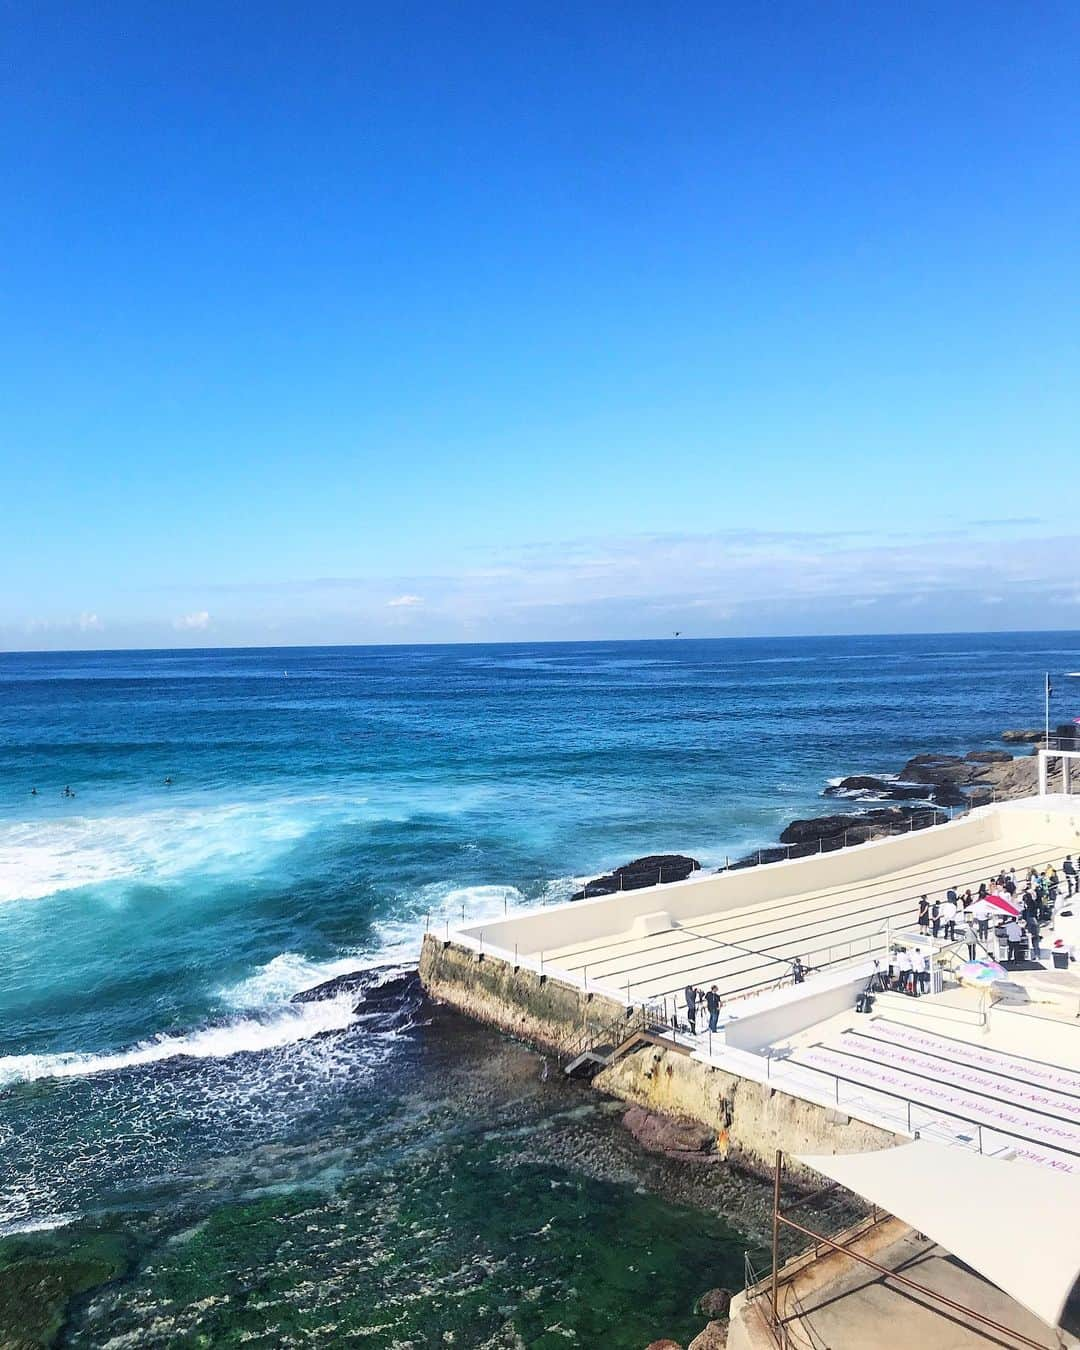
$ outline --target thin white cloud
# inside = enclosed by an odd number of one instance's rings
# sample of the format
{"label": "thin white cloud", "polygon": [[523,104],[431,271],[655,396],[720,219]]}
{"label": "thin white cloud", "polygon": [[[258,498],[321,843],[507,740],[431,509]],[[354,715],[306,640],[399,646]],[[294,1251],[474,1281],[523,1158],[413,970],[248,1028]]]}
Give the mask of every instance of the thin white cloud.
{"label": "thin white cloud", "polygon": [[203,610],[180,616],[173,620],[173,628],[179,631],[195,631],[208,629],[210,621],[210,615],[207,611]]}
{"label": "thin white cloud", "polygon": [[92,612],[83,612],[78,619],[78,625],[81,631],[86,632],[98,632],[103,631],[104,625],[97,614]]}
{"label": "thin white cloud", "polygon": [[392,608],[403,607],[413,607],[423,604],[422,596],[406,593],[387,601],[387,606]]}

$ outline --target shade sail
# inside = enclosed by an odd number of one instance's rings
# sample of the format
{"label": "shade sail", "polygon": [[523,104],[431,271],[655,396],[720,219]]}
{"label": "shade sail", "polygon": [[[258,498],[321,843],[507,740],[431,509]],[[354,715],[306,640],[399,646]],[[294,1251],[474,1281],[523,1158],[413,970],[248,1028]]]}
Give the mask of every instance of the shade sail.
{"label": "shade sail", "polygon": [[924,1233],[1052,1327],[1059,1325],[1069,1294],[1080,1273],[1080,1177],[1067,1173],[1056,1174],[1022,1162],[988,1157],[966,1149],[918,1140],[896,1147],[865,1153],[823,1156],[798,1156],[798,1161],[833,1180]]}

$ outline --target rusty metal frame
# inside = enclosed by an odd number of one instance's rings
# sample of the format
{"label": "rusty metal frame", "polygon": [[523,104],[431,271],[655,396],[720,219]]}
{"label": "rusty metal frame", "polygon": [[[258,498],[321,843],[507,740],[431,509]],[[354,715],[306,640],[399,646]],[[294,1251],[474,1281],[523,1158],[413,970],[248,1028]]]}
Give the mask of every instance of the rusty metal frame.
{"label": "rusty metal frame", "polygon": [[779,1312],[779,1236],[782,1225],[814,1241],[814,1260],[819,1259],[818,1246],[822,1244],[831,1251],[836,1251],[873,1270],[882,1276],[955,1312],[960,1313],[999,1333],[1035,1350],[1048,1350],[1047,1342],[1034,1340],[1024,1334],[1002,1324],[975,1309],[962,1304],[901,1274],[897,1273],[820,1233],[787,1217],[781,1210],[781,1189],[783,1162],[783,1151],[777,1149],[775,1159],[772,1228],[772,1263],[770,1283],[769,1316],[770,1329],[782,1345],[787,1343],[786,1321],[798,1318],[784,1319]]}

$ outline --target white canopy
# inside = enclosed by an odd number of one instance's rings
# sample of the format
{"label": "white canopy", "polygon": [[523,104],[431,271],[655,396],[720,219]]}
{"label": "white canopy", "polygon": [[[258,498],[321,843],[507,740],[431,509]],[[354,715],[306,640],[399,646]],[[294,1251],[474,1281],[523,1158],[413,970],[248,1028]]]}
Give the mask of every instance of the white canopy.
{"label": "white canopy", "polygon": [[1054,1172],[1022,1162],[988,1157],[966,1149],[920,1140],[870,1153],[822,1156],[798,1156],[798,1161],[833,1180],[924,1233],[1051,1326],[1058,1326],[1073,1285],[1080,1273],[1080,1175]]}

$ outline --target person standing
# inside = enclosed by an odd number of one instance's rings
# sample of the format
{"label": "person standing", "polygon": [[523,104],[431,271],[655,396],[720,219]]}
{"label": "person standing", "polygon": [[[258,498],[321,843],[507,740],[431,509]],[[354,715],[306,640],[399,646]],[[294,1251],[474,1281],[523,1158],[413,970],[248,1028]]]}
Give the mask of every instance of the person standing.
{"label": "person standing", "polygon": [[979,940],[979,933],[974,921],[969,921],[965,927],[964,936],[967,943],[968,960],[973,962],[976,958],[977,945]]}
{"label": "person standing", "polygon": [[716,1032],[718,1025],[718,1019],[722,1004],[716,985],[713,985],[705,996],[705,1002],[709,1016],[709,1029],[710,1033]]}
{"label": "person standing", "polygon": [[1071,854],[1066,856],[1062,866],[1062,871],[1065,878],[1067,890],[1067,897],[1071,897],[1076,889],[1077,879],[1077,870]]}
{"label": "person standing", "polygon": [[912,962],[910,954],[905,949],[900,952],[897,959],[898,982],[899,992],[904,993],[911,993],[910,989],[912,974]]}
{"label": "person standing", "polygon": [[1034,912],[1029,912],[1025,917],[1025,924],[1030,940],[1032,959],[1037,960],[1041,959],[1040,932],[1040,925],[1038,917]]}
{"label": "person standing", "polygon": [[1024,931],[1016,917],[1011,917],[1005,926],[1009,954],[1008,959],[1011,964],[1019,962],[1022,957],[1024,942]]}
{"label": "person standing", "polygon": [[696,1027],[698,992],[692,984],[688,984],[684,991],[687,1017],[690,1033],[696,1035]]}
{"label": "person standing", "polygon": [[929,932],[930,918],[930,908],[927,896],[923,895],[918,903],[917,921],[917,925],[921,933],[925,936]]}
{"label": "person standing", "polygon": [[934,938],[938,938],[940,921],[940,906],[936,899],[932,904],[930,909],[931,933]]}
{"label": "person standing", "polygon": [[985,900],[979,900],[972,906],[971,913],[972,918],[975,923],[978,939],[984,943],[988,940],[990,919],[994,908]]}
{"label": "person standing", "polygon": [[955,921],[957,909],[955,902],[947,899],[940,907],[940,914],[943,936],[946,941],[951,942],[955,940]]}

